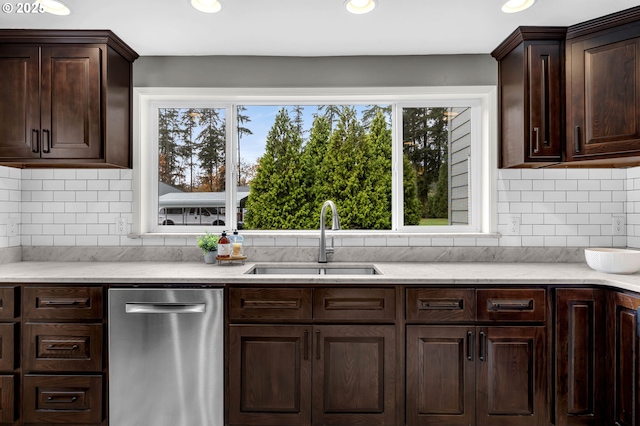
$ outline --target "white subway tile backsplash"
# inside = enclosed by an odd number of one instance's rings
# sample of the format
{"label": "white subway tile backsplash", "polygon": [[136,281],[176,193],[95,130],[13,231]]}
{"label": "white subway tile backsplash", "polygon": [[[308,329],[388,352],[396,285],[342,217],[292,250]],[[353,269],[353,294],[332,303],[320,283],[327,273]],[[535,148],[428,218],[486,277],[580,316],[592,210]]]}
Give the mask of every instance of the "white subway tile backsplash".
{"label": "white subway tile backsplash", "polygon": [[74,169],[53,169],[53,179],[64,180],[76,179],[76,170]]}
{"label": "white subway tile backsplash", "polygon": [[[398,237],[339,238],[335,245],[356,247],[373,246],[434,246],[438,247],[469,246],[554,246],[582,247],[591,245],[640,247],[640,167],[628,169],[519,169],[497,171],[497,221],[502,238]],[[133,171],[129,169],[13,169],[0,167],[0,248],[10,244],[1,214],[15,214],[22,225],[20,238],[13,239],[19,245],[139,246],[146,245],[173,246],[196,245],[192,238],[131,238],[115,234],[115,220],[119,217],[126,217],[130,231],[133,220]],[[612,236],[612,215],[626,215],[628,236]],[[298,238],[288,237],[277,244],[309,247],[317,245],[317,238],[302,237]],[[248,238],[248,246],[276,246],[275,238]],[[522,219],[518,235],[509,235],[507,225],[510,215]]]}

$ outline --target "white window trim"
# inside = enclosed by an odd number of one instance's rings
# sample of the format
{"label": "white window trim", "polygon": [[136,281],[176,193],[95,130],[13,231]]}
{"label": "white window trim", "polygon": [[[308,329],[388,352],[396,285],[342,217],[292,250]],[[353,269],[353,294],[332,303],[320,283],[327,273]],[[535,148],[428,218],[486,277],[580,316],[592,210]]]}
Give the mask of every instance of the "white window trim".
{"label": "white window trim", "polygon": [[[446,236],[485,236],[496,233],[497,109],[497,91],[495,86],[447,86],[439,87],[313,88],[250,88],[231,89],[209,88],[133,88],[133,123],[134,211],[133,236],[161,236],[199,234],[206,229],[212,231],[214,227],[178,226],[159,226],[155,224],[158,208],[157,179],[158,162],[157,147],[157,119],[155,125],[152,118],[157,116],[157,107],[204,107],[227,108],[227,122],[235,122],[235,108],[229,108],[233,104],[256,105],[316,105],[322,103],[336,104],[381,103],[394,104],[393,121],[401,120],[401,108],[409,106],[436,106],[435,102],[443,102],[450,106],[457,102],[478,105],[472,123],[480,138],[477,145],[472,144],[473,179],[481,184],[473,189],[472,226],[427,227],[401,226],[402,195],[395,191],[392,203],[393,215],[393,230],[341,231],[348,235],[385,235],[401,233],[407,235]],[[392,153],[393,187],[397,188],[402,175],[402,147],[397,143]],[[234,182],[235,165],[238,161],[235,149],[227,150],[227,182]],[[279,233],[293,236],[308,235],[313,231],[248,231],[244,234],[254,235]],[[234,184],[234,191],[227,191],[227,205],[235,205],[236,193]],[[235,139],[231,125],[227,127],[227,141]],[[394,124],[395,138],[401,138],[401,127]],[[236,219],[235,213],[230,224],[225,225],[225,229],[233,229]]]}

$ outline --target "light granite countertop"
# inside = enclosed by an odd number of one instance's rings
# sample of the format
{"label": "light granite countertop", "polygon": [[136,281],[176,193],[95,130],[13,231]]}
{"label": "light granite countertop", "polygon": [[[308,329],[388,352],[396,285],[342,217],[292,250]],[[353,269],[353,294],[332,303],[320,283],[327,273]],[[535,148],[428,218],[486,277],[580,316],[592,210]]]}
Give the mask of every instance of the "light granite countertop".
{"label": "light granite countertop", "polygon": [[[260,275],[246,274],[252,267],[266,265],[323,267],[317,263],[254,263],[223,265],[212,265],[201,262],[32,262],[24,261],[0,265],[0,283],[55,283],[147,285],[174,285],[275,284],[308,284],[312,285],[335,284],[360,285],[375,284],[444,285],[523,285],[542,284],[565,285],[603,285],[615,288],[640,292],[640,273],[628,275],[607,274],[596,272],[583,263],[484,263],[480,262],[466,263],[451,262],[443,263],[370,263],[366,265],[374,265],[381,274],[375,275],[310,275],[298,274],[276,275]],[[338,266],[362,266],[362,264],[340,263],[329,263],[327,267]]]}

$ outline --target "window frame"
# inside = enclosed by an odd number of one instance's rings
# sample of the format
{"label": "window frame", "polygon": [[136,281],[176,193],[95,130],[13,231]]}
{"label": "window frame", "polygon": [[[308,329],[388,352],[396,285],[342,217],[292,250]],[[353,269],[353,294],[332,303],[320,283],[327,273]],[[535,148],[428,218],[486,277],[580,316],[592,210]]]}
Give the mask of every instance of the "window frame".
{"label": "window frame", "polygon": [[[366,230],[342,231],[350,234],[383,235],[394,233],[440,236],[484,234],[495,233],[496,226],[497,114],[497,90],[495,86],[448,86],[442,87],[343,88],[236,88],[133,88],[133,111],[134,217],[133,234],[139,236],[150,235],[165,236],[172,235],[185,236],[202,233],[206,230],[217,232],[222,230],[223,226],[165,226],[157,224],[158,206],[158,109],[163,108],[225,108],[227,182],[232,182],[232,188],[226,188],[225,206],[235,206],[237,198],[235,177],[238,159],[235,127],[238,105],[392,104],[392,230]],[[472,203],[471,224],[467,226],[454,225],[444,226],[405,226],[401,223],[403,218],[402,163],[402,144],[395,141],[402,140],[402,107],[457,106],[472,106],[472,180],[480,183],[472,187]],[[284,230],[246,230],[246,234],[307,235],[316,231]],[[237,228],[237,214],[233,214],[223,228],[229,230]]]}

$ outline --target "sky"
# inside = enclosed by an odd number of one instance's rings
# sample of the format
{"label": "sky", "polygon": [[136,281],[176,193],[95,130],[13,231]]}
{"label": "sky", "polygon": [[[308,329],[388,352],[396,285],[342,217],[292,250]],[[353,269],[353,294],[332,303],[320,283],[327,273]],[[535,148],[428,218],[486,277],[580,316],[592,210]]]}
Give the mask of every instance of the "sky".
{"label": "sky", "polygon": [[[264,153],[268,134],[274,124],[275,118],[283,105],[269,106],[265,106],[245,105],[246,110],[241,113],[250,117],[251,121],[243,125],[252,131],[253,135],[243,135],[240,141],[240,155],[243,163],[256,163],[258,158]],[[306,132],[304,137],[308,137],[308,132],[313,125],[314,116],[318,111],[318,105],[308,105],[303,107],[303,127]],[[362,110],[367,106],[363,105],[356,105],[356,110],[360,119]],[[290,117],[294,117],[293,111],[293,106],[287,106]]]}

